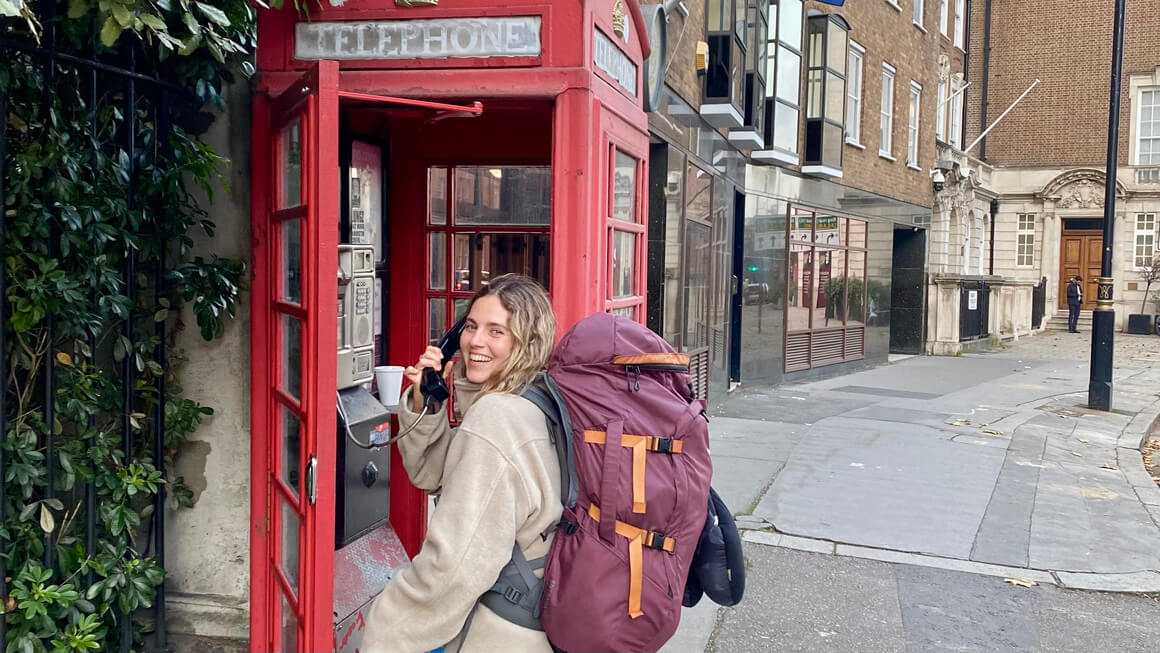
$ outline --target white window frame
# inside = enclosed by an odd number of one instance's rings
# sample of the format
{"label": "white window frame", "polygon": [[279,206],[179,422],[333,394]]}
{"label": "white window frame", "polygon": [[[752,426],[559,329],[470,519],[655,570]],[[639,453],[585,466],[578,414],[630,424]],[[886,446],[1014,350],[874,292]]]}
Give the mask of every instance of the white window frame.
{"label": "white window frame", "polygon": [[940,17],[940,33],[944,36],[949,36],[948,28],[949,22],[949,3],[955,0],[941,0]]}
{"label": "white window frame", "polygon": [[889,64],[884,62],[882,68],[882,75],[879,142],[879,155],[893,161],[892,151],[893,141],[893,117],[896,68]]}
{"label": "white window frame", "polygon": [[859,44],[851,40],[849,44],[849,50],[847,66],[847,93],[845,135],[845,142],[856,146],[861,147],[861,119],[862,97],[864,74],[864,61],[865,49]]}
{"label": "white window frame", "polygon": [[936,140],[946,142],[946,114],[947,84],[947,80],[940,80],[937,87],[936,108],[936,123],[935,127],[936,135]]}
{"label": "white window frame", "polygon": [[956,148],[961,149],[962,145],[963,92],[961,92],[962,86],[961,82],[952,85],[952,90],[955,94],[951,102],[951,109],[949,119],[948,131],[949,143]]}
{"label": "white window frame", "polygon": [[965,22],[966,0],[955,0],[954,31],[954,45],[961,50],[965,51]]}
{"label": "white window frame", "polygon": [[886,0],[886,3],[892,7],[900,12],[903,11],[897,0]]}
{"label": "white window frame", "polygon": [[924,0],[913,0],[913,10],[912,19],[914,24],[925,32],[923,25],[924,21]]}
{"label": "white window frame", "polygon": [[1134,267],[1138,270],[1149,266],[1156,255],[1156,240],[1157,214],[1153,212],[1136,214],[1133,259]]}
{"label": "white window frame", "polygon": [[[1135,164],[1142,166],[1160,166],[1160,86],[1147,86],[1140,88],[1138,96],[1139,100],[1136,104],[1136,121]],[[1144,102],[1146,94],[1151,94],[1152,102],[1149,106],[1152,111],[1149,136],[1145,137],[1143,133],[1144,124]],[[1142,152],[1145,140],[1150,141],[1150,158],[1146,161]]]}
{"label": "white window frame", "polygon": [[918,168],[919,136],[922,85],[912,80],[910,86],[908,113],[908,132],[907,165],[913,168]]}
{"label": "white window frame", "polygon": [[1016,217],[1016,267],[1026,268],[1034,266],[1035,228],[1035,221],[1036,215],[1032,213],[1018,213]]}

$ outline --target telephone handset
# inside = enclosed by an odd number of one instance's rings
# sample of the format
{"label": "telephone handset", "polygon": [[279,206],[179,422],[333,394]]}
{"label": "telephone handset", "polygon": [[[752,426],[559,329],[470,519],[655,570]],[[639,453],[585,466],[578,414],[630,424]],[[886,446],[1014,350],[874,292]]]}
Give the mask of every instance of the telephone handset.
{"label": "telephone handset", "polygon": [[[455,323],[449,331],[440,339],[438,346],[442,352],[443,362],[440,370],[425,367],[419,389],[424,397],[423,409],[413,423],[396,435],[383,442],[363,443],[357,440],[347,426],[348,437],[359,447],[369,449],[390,445],[412,432],[423,418],[430,411],[432,403],[445,401],[451,396],[443,376],[443,372],[454,354],[458,351],[460,338],[466,322],[466,316]],[[339,411],[345,425],[346,419],[342,407],[340,396]]]}
{"label": "telephone handset", "polygon": [[446,384],[443,374],[452,357],[459,349],[461,336],[465,326],[466,316],[457,321],[443,336],[437,346],[442,350],[443,369],[424,368],[422,380],[419,389],[425,397],[424,401],[425,406],[431,402],[444,402],[450,397],[450,392]]}

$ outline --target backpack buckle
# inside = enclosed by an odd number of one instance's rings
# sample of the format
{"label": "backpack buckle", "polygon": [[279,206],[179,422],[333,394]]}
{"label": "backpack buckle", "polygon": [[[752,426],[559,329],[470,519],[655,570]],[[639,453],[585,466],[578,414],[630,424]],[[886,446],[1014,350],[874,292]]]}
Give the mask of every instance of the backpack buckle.
{"label": "backpack buckle", "polygon": [[671,438],[656,438],[656,450],[658,453],[671,454],[673,450],[673,444],[674,440]]}
{"label": "backpack buckle", "polygon": [[514,604],[519,604],[522,600],[525,594],[514,587],[509,586],[505,590],[503,595],[505,599]]}
{"label": "backpack buckle", "polygon": [[647,543],[647,547],[657,550],[665,550],[666,541],[672,540],[674,550],[675,552],[676,538],[667,537],[659,533],[653,532]]}
{"label": "backpack buckle", "polygon": [[575,534],[579,528],[579,522],[565,518],[561,518],[558,528],[564,531],[568,535]]}

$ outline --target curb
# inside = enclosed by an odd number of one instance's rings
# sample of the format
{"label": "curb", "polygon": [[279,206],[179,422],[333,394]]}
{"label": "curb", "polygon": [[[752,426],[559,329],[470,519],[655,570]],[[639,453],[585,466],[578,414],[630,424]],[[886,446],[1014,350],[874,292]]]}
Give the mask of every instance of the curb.
{"label": "curb", "polygon": [[1160,488],[1152,478],[1144,466],[1141,454],[1141,448],[1152,431],[1160,425],[1160,398],[1135,415],[1121,433],[1117,441],[1116,452],[1117,465],[1156,525],[1160,528]]}
{"label": "curb", "polygon": [[1066,589],[1086,590],[1135,594],[1160,592],[1160,571],[1144,571],[1124,573],[1092,573],[1012,567],[939,556],[846,544],[828,540],[795,536],[763,530],[742,530],[742,540],[749,543],[820,554],[872,560],[897,564],[905,564],[998,577],[1033,581],[1039,584],[1051,585]]}

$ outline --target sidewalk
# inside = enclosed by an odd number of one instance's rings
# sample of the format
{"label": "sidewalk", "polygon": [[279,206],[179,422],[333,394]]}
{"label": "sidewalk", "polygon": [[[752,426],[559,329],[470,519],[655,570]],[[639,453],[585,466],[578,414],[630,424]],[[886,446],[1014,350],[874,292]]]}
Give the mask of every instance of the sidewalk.
{"label": "sidewalk", "polygon": [[[752,515],[740,519],[747,541],[807,551],[1032,580],[1061,587],[1136,592],[1160,592],[1160,491],[1144,469],[1138,446],[1160,414],[1160,338],[1118,334],[1112,413],[1086,410],[1088,334],[1050,333],[1023,339],[994,353],[949,357],[915,357],[859,373],[796,386],[741,389],[719,406],[710,425],[715,487],[735,513]],[[680,635],[664,651],[702,650],[717,610],[700,606],[685,612]]]}

